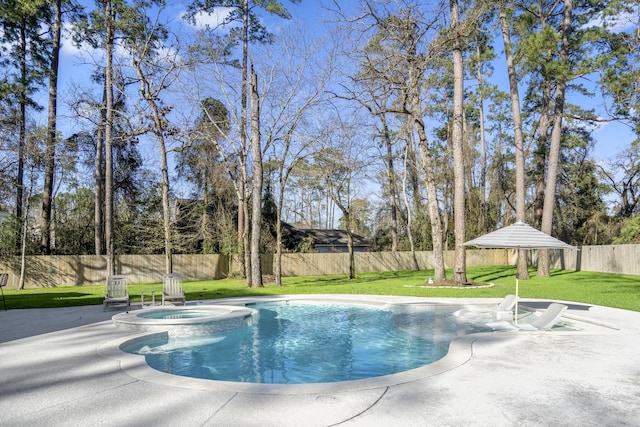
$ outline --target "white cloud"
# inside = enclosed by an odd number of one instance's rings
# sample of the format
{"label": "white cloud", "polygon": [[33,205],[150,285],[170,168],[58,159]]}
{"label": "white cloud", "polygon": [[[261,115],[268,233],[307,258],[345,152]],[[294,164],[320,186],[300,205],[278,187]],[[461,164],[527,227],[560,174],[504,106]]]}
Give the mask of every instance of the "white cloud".
{"label": "white cloud", "polygon": [[61,47],[61,57],[71,57],[79,59],[88,59],[94,57],[98,50],[93,48],[90,44],[86,42],[82,42],[80,46],[77,46],[74,42],[72,38],[71,31],[72,31],[70,27],[66,27],[62,34]]}
{"label": "white cloud", "polygon": [[640,6],[634,6],[630,12],[624,12],[614,16],[607,16],[603,17],[601,13],[598,14],[592,18],[589,22],[585,24],[585,28],[597,27],[606,25],[609,30],[615,33],[625,32],[637,27],[640,14]]}
{"label": "white cloud", "polygon": [[[200,12],[195,14],[194,18],[195,24],[193,25],[197,28],[216,28],[224,24],[225,21],[233,10],[233,8],[225,7],[215,8],[211,13]],[[184,18],[185,12],[181,13],[181,18]]]}

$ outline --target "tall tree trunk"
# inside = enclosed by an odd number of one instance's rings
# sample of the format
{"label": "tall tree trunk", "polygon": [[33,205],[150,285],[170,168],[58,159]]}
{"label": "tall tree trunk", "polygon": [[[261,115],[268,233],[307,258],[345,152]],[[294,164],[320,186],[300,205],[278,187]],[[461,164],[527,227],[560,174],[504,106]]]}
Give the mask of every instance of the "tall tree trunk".
{"label": "tall tree trunk", "polygon": [[409,136],[405,150],[403,174],[402,185],[402,191],[405,208],[407,212],[407,236],[409,241],[410,249],[411,254],[413,263],[413,267],[415,271],[419,271],[419,265],[417,259],[413,237],[412,226],[412,219],[411,206],[408,199],[407,192],[408,161],[409,153],[411,150],[410,146],[413,144]]}
{"label": "tall tree trunk", "polygon": [[[278,165],[278,184],[279,190],[277,195],[276,208],[276,248],[274,274],[275,276],[275,283],[278,287],[282,286],[282,259],[283,239],[282,218],[282,214],[286,184],[285,169],[284,163],[286,156],[284,154]],[[284,152],[288,153],[291,140],[291,133],[286,135],[285,144],[285,148]]]}
{"label": "tall tree trunk", "polygon": [[[349,226],[347,229],[347,241],[349,260],[349,279],[355,279],[356,277],[355,257],[354,253],[353,240],[353,236]],[[350,216],[347,216],[348,223],[350,223]]]}
{"label": "tall tree trunk", "polygon": [[242,6],[243,20],[243,24],[241,76],[241,114],[239,130],[240,134],[240,173],[242,182],[240,186],[241,197],[238,208],[238,223],[239,247],[241,251],[239,255],[243,269],[243,273],[247,280],[247,285],[252,288],[251,260],[249,250],[249,240],[248,233],[250,222],[248,211],[248,204],[246,198],[246,189],[247,179],[246,172],[247,134],[246,130],[248,97],[248,45],[249,23],[249,0],[243,0]]}
{"label": "tall tree trunk", "polygon": [[94,175],[95,179],[94,212],[94,237],[95,255],[102,255],[104,250],[104,185],[105,181],[104,164],[104,135],[106,127],[106,84],[103,88],[103,98],[100,111],[100,121],[96,138],[95,165],[95,170]]}
{"label": "tall tree trunk", "polygon": [[425,173],[425,183],[427,190],[427,203],[430,220],[433,245],[434,263],[434,280],[437,282],[446,280],[441,219],[439,211],[433,164],[429,151],[428,142],[424,125],[421,117],[413,117],[419,140],[418,144],[421,151],[423,166]]}
{"label": "tall tree trunk", "polygon": [[51,253],[51,223],[53,200],[53,188],[55,165],[55,151],[57,136],[56,128],[57,122],[57,95],[58,73],[60,44],[62,24],[61,19],[61,0],[52,1],[54,14],[53,19],[53,28],[49,82],[48,114],[44,180],[42,199],[41,224],[41,236],[40,249],[41,253],[46,255]]}
{"label": "tall tree trunk", "polygon": [[167,154],[164,139],[161,137],[157,140],[160,146],[161,156],[161,164],[163,184],[162,187],[163,219],[165,251],[165,273],[173,273],[172,256],[172,246],[170,220],[170,206],[169,201],[170,185],[168,169]]}
{"label": "tall tree trunk", "polygon": [[464,146],[463,132],[464,120],[463,92],[464,88],[463,84],[464,72],[463,65],[459,10],[457,0],[450,0],[451,20],[451,28],[453,32],[453,60],[454,82],[453,105],[453,122],[452,137],[454,168],[454,219],[455,249],[454,272],[459,283],[466,283],[466,254],[464,244],[465,240],[466,222],[465,191]]}
{"label": "tall tree trunk", "polygon": [[142,58],[147,55],[147,52],[140,52],[140,60],[133,60],[133,66],[137,74],[140,84],[140,93],[144,98],[152,113],[152,117],[154,125],[153,132],[157,140],[160,156],[161,163],[163,223],[165,254],[165,273],[173,273],[172,256],[171,221],[170,202],[169,198],[170,194],[170,184],[168,160],[168,156],[164,134],[166,125],[166,121],[160,107],[157,102],[158,97],[157,93],[152,88],[148,77],[144,72],[142,66]]}
{"label": "tall tree trunk", "polygon": [[105,79],[106,101],[105,140],[105,228],[106,262],[106,275],[113,275],[115,271],[114,223],[114,214],[113,210],[114,206],[113,171],[113,133],[114,113],[113,90],[113,57],[115,34],[114,23],[115,25],[115,14],[113,10],[111,0],[105,0],[106,39],[105,48]]}
{"label": "tall tree trunk", "polygon": [[[549,155],[548,173],[546,183],[541,229],[541,231],[551,235],[553,223],[553,213],[555,205],[557,176],[560,171],[560,154],[565,97],[568,75],[560,75],[556,88],[556,92],[554,108],[553,125]],[[562,64],[568,64],[569,58],[569,37],[571,32],[572,22],[572,0],[564,0],[564,8],[561,29],[562,37],[560,55],[560,60]],[[549,255],[547,250],[543,250],[539,252],[537,276],[544,277],[549,277]]]}
{"label": "tall tree trunk", "polygon": [[[421,153],[423,168],[425,175],[425,183],[427,190],[427,203],[431,228],[434,258],[434,281],[444,281],[446,278],[444,259],[444,252],[442,228],[441,216],[439,210],[435,177],[433,163],[430,152],[426,130],[422,115],[421,101],[419,79],[419,71],[415,63],[409,70],[408,93],[405,94],[408,109],[408,113],[411,117],[413,124],[418,136],[418,145]],[[412,58],[416,57],[415,51],[408,54]]]}
{"label": "tall tree trunk", "polygon": [[200,226],[201,228],[201,233],[203,237],[203,244],[202,253],[211,253],[212,243],[213,239],[212,226],[213,221],[210,215],[209,208],[211,203],[210,196],[209,183],[212,179],[207,171],[202,193],[203,195],[203,201],[202,218]]}
{"label": "tall tree trunk", "polygon": [[[24,17],[20,29],[20,77],[21,85],[19,97],[20,101],[19,114],[18,157],[17,172],[15,183],[16,189],[16,217],[20,226],[16,229],[21,230],[24,214],[23,210],[24,200],[24,170],[25,158],[26,136],[26,115],[27,93],[27,48],[26,23]],[[17,249],[22,247],[22,238],[21,233],[17,233],[15,237],[15,244]]]}
{"label": "tall tree trunk", "polygon": [[34,176],[34,168],[32,165],[29,180],[29,189],[26,198],[26,203],[24,211],[24,216],[22,221],[20,237],[21,242],[20,253],[20,273],[18,283],[18,289],[24,290],[26,274],[26,254],[28,223],[27,219],[29,216],[31,204],[31,197],[33,192]]}
{"label": "tall tree trunk", "polygon": [[488,231],[487,226],[488,222],[487,207],[487,161],[486,138],[485,124],[484,103],[484,81],[482,71],[483,62],[479,59],[481,54],[479,44],[476,45],[476,54],[478,58],[477,67],[477,75],[479,99],[478,103],[480,142],[480,189],[481,193],[479,198],[480,206],[479,231],[484,234]]}
{"label": "tall tree trunk", "polygon": [[169,202],[170,188],[170,181],[166,145],[163,132],[163,119],[158,107],[151,96],[150,98],[148,92],[144,94],[148,104],[153,111],[154,121],[156,129],[155,132],[159,147],[161,163],[162,183],[163,227],[164,235],[165,257],[165,273],[173,273],[172,256],[171,223],[170,200]]}
{"label": "tall tree trunk", "polygon": [[533,168],[536,179],[535,189],[534,210],[534,226],[540,229],[542,221],[544,198],[546,169],[547,171],[548,134],[550,123],[549,107],[551,100],[551,86],[549,82],[543,82],[540,111],[541,111],[541,116],[539,120],[537,135],[537,147],[535,152]]}
{"label": "tall tree trunk", "polygon": [[252,266],[251,265],[251,249],[250,240],[251,218],[249,210],[249,204],[246,183],[248,181],[246,177],[246,167],[245,169],[245,193],[243,209],[244,211],[243,216],[244,220],[243,229],[243,246],[245,249],[243,253],[244,257],[245,272],[247,281],[247,286],[253,287],[253,277],[251,273]]}
{"label": "tall tree trunk", "polygon": [[275,279],[275,283],[278,287],[282,286],[282,247],[283,243],[282,218],[282,208],[283,202],[281,196],[278,196],[276,215],[276,245],[275,264],[274,271]]}
{"label": "tall tree trunk", "polygon": [[398,224],[397,213],[396,180],[393,158],[392,143],[389,129],[386,117],[386,114],[382,114],[383,128],[383,136],[386,148],[386,160],[387,166],[386,170],[387,174],[389,188],[389,192],[388,196],[391,219],[392,252],[396,252],[398,244]]}
{"label": "tall tree trunk", "polygon": [[262,220],[262,198],[263,176],[262,154],[260,132],[260,107],[257,75],[253,69],[251,71],[251,142],[253,166],[252,197],[251,246],[251,274],[252,278],[251,287],[262,287],[261,255],[260,251]]}
{"label": "tall tree trunk", "polygon": [[[516,163],[516,217],[517,221],[526,222],[525,185],[525,166],[524,143],[518,86],[512,46],[505,7],[505,4],[501,1],[499,14],[508,74],[510,91],[512,118],[513,116],[515,153]],[[523,280],[527,280],[530,278],[528,270],[527,255],[526,251],[521,249],[518,254],[517,259],[517,277]]]}

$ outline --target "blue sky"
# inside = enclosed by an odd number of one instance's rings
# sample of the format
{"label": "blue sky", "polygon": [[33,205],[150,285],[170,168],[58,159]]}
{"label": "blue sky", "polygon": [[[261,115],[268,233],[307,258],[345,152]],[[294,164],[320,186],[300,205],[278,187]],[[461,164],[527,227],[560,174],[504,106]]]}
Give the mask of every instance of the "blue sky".
{"label": "blue sky", "polygon": [[[88,78],[93,69],[92,65],[83,63],[81,56],[87,57],[87,53],[79,51],[66,39],[61,59],[60,85],[61,101],[59,107],[60,115],[71,115],[64,104],[64,102],[74,85],[90,86]],[[634,140],[634,135],[625,124],[613,123],[604,123],[592,133],[596,141],[593,156],[601,161],[611,158],[625,148]],[[317,32],[326,31],[326,27],[321,24],[326,17],[327,13],[322,4],[334,7],[332,0],[317,1],[313,0],[304,0],[299,4],[293,4],[285,0],[283,1],[293,16],[293,20],[301,20],[307,28]],[[168,15],[176,22],[180,22],[180,18],[185,9],[186,2],[176,1],[168,10]],[[61,120],[60,129],[65,137],[78,130],[72,120]],[[504,64],[501,44],[498,40],[497,49],[496,76],[503,75]],[[276,17],[264,17],[268,27],[275,33],[280,25],[288,25],[290,24]],[[506,79],[496,77],[498,83],[503,90],[507,90]],[[348,7],[355,8],[356,2],[346,2]],[[600,101],[597,97],[590,100],[597,106]],[[93,1],[87,0],[87,4],[93,5]],[[99,90],[93,85],[92,90]],[[154,150],[151,146],[148,150]],[[213,17],[209,19],[217,19]]]}

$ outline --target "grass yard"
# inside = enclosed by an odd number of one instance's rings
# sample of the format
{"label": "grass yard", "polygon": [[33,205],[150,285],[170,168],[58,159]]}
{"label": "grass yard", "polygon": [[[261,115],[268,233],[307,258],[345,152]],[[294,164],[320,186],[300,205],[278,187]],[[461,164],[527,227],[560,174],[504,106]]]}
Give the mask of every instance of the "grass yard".
{"label": "grass yard", "polygon": [[[515,267],[499,267],[467,268],[468,279],[475,282],[492,283],[496,286],[485,288],[427,288],[417,287],[433,276],[433,271],[406,271],[371,273],[361,273],[353,281],[344,276],[286,277],[281,288],[267,282],[263,288],[247,288],[242,280],[228,279],[191,282],[184,282],[183,287],[188,301],[232,297],[287,294],[366,294],[435,297],[455,297],[500,298],[515,291]],[[564,270],[553,271],[550,278],[535,278],[535,269],[531,269],[531,280],[520,281],[520,296],[524,298],[540,298],[572,301],[640,311],[640,276],[635,276]],[[20,290],[4,289],[8,309],[29,308],[42,308],[102,304],[106,285],[88,285],[84,286],[40,288]],[[162,289],[162,283],[149,284],[129,284],[129,292],[133,303],[140,301],[140,290],[156,289],[157,301]],[[452,277],[452,271],[447,271],[447,276]]]}

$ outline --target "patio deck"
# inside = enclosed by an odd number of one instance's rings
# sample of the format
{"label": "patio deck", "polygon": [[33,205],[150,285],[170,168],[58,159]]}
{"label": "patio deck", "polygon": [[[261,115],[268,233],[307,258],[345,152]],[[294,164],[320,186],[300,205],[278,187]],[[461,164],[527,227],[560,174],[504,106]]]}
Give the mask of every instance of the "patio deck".
{"label": "patio deck", "polygon": [[[122,371],[119,361],[99,355],[99,348],[106,343],[126,336],[128,332],[116,328],[110,319],[117,311],[103,312],[101,306],[49,309],[9,310],[0,314],[0,426],[88,425],[219,426],[341,426],[431,425],[454,426],[640,425],[640,313],[569,302],[567,316],[591,321],[581,332],[528,332],[484,334],[469,340],[470,355],[453,369],[391,385],[375,386],[375,382],[358,387],[319,393],[273,394],[263,390],[239,392],[213,386],[207,389],[194,388],[178,377],[173,384],[141,380]],[[523,300],[521,304],[543,308],[549,301]],[[441,298],[402,298],[413,301],[445,301]],[[459,299],[446,299],[453,302],[463,302]]]}

